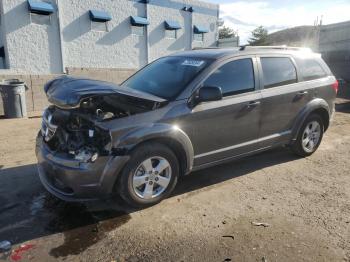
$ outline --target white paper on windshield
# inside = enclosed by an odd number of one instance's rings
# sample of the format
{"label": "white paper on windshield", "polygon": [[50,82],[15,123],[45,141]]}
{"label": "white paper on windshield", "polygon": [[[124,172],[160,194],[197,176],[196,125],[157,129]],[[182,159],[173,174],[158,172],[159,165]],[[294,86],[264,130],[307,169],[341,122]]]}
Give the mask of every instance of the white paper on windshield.
{"label": "white paper on windshield", "polygon": [[186,66],[190,66],[199,67],[206,61],[200,60],[192,60],[186,59],[182,64],[182,65]]}

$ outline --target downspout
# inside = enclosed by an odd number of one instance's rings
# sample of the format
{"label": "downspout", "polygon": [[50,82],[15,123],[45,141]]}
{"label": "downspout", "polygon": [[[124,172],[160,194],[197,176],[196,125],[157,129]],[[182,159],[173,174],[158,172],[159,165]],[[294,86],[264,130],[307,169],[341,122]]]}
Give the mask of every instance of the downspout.
{"label": "downspout", "polygon": [[61,16],[60,9],[61,11],[60,5],[60,1],[58,0],[54,0],[56,1],[57,11],[58,25],[59,35],[60,49],[61,59],[62,71],[64,74],[67,73],[66,70],[64,58],[65,57],[63,40],[62,31],[63,26]]}
{"label": "downspout", "polygon": [[[145,31],[146,31],[145,35],[146,45],[146,65],[148,64],[150,60],[149,54],[150,49],[149,36],[149,28],[148,30],[149,25],[147,25]],[[147,19],[149,19],[148,14],[148,2],[145,2],[145,14]],[[144,64],[143,66],[145,66]]]}
{"label": "downspout", "polygon": [[194,49],[193,48],[193,36],[194,32],[193,21],[193,12],[190,12],[190,18],[189,20],[191,29],[190,34],[190,50]]}
{"label": "downspout", "polygon": [[216,47],[219,47],[219,28],[218,24],[220,17],[220,5],[217,5],[217,19],[215,29],[216,27],[216,32],[215,36],[216,40]]}

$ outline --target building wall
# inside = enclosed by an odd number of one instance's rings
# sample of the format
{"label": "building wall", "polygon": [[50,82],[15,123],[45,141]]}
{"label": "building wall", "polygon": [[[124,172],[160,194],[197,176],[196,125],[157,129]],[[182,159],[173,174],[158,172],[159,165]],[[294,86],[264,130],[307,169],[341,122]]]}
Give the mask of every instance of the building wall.
{"label": "building wall", "polygon": [[59,41],[59,33],[57,19],[57,13],[54,13],[51,17],[51,25],[39,25],[30,22],[30,15],[28,11],[27,2],[23,0],[2,0],[0,3],[2,3],[3,17],[1,26],[4,31],[5,36],[3,39],[5,43],[6,53],[7,67],[11,69],[15,69],[27,71],[35,73],[57,73],[62,72],[62,68]]}
{"label": "building wall", "polygon": [[[192,41],[192,48],[201,47],[211,47],[216,46],[218,38],[218,27],[217,23],[219,14],[219,6],[215,5],[205,2],[189,0],[184,0],[184,3],[189,6],[194,5],[194,11],[192,15],[192,27],[195,25],[203,26],[209,29],[209,33],[204,34],[204,42]],[[191,30],[193,35],[193,27]]]}
{"label": "building wall", "polygon": [[[192,34],[186,25],[190,23],[189,17],[190,13],[181,10],[180,6],[184,6],[183,5],[182,1],[177,1],[171,2],[162,5],[162,0],[156,0],[153,5],[148,5],[147,12],[150,23],[148,27],[149,55],[149,60],[150,62],[162,56],[178,51],[185,50],[185,48],[190,49],[190,39],[189,35]],[[182,28],[179,30],[177,30],[177,39],[170,39],[165,36],[166,32],[164,22],[166,20],[173,20],[179,22]]]}
{"label": "building wall", "polygon": [[323,52],[331,51],[346,50],[350,50],[350,21],[345,22],[327,25],[322,26],[320,30],[319,43],[319,50]]}
{"label": "building wall", "polygon": [[[175,1],[153,0],[147,7],[147,12],[150,23],[148,27],[149,41],[149,59],[152,61],[162,56],[178,51],[191,49],[195,47],[202,47],[215,46],[217,41],[218,35],[217,21],[218,19],[218,10],[219,6],[204,2],[199,1],[179,0]],[[182,28],[177,31],[177,39],[170,39],[165,37],[164,20],[173,20],[179,22]],[[205,34],[203,42],[193,41],[193,26],[198,25],[208,28],[210,32]],[[193,7],[194,11],[193,13],[181,10],[184,7]]]}
{"label": "building wall", "polygon": [[[147,63],[146,36],[142,37],[131,35],[130,15],[146,17],[145,4],[137,3],[132,1],[98,0],[60,0],[60,14],[62,22],[62,29],[65,67],[71,67],[94,68],[139,68]],[[90,30],[90,26],[89,9],[106,11],[112,16],[112,20],[108,24],[109,32],[100,32]]]}
{"label": "building wall", "polygon": [[[135,0],[50,0],[57,10],[51,17],[51,25],[40,25],[31,23],[27,0],[2,0],[0,3],[3,7],[3,27],[5,34],[4,43],[7,49],[8,69],[23,71],[33,74],[50,74],[63,73],[65,68],[124,68],[137,69],[159,57],[178,51],[195,47],[212,46],[216,44],[217,34],[218,5],[192,0],[150,0],[148,5]],[[88,11],[92,9],[106,11],[113,17],[108,23],[109,32],[100,32],[91,30],[91,24]],[[138,16],[147,17],[150,23],[145,36],[136,36],[131,34],[130,16]],[[179,21],[183,28],[177,32],[179,37],[175,40],[165,38],[164,20],[174,20]],[[192,42],[194,25],[199,25],[209,28],[210,32],[205,35],[204,42]],[[180,11],[185,6],[194,7],[194,12]]]}
{"label": "building wall", "polygon": [[319,52],[322,53],[322,56],[333,72],[337,78],[341,78],[350,81],[350,21],[345,22],[333,24],[322,26],[320,30],[319,39]]}

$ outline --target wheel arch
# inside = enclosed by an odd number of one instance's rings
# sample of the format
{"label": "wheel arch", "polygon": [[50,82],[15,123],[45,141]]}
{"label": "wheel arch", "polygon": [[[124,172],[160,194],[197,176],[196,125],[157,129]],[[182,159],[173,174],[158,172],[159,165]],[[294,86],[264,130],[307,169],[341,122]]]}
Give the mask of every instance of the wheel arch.
{"label": "wheel arch", "polygon": [[324,132],[328,129],[330,121],[330,111],[328,103],[324,100],[319,98],[313,100],[308,103],[298,115],[293,125],[292,132],[292,142],[294,142],[297,138],[299,132],[304,122],[309,115],[314,114],[318,114],[322,118],[324,126]]}
{"label": "wheel arch", "polygon": [[192,144],[190,139],[186,133],[181,129],[176,126],[165,124],[156,124],[151,127],[141,128],[129,134],[121,139],[117,146],[119,148],[127,148],[127,155],[133,150],[142,145],[153,142],[160,143],[170,148],[175,154],[179,162],[181,174],[188,174],[192,170],[194,159],[194,152]]}
{"label": "wheel arch", "polygon": [[189,171],[189,164],[186,156],[187,154],[181,143],[176,140],[176,139],[169,137],[153,137],[155,138],[150,138],[141,142],[138,144],[134,145],[131,149],[132,150],[136,150],[137,148],[146,144],[157,143],[161,144],[171,149],[174,153],[178,161],[180,169],[180,176],[188,173]]}

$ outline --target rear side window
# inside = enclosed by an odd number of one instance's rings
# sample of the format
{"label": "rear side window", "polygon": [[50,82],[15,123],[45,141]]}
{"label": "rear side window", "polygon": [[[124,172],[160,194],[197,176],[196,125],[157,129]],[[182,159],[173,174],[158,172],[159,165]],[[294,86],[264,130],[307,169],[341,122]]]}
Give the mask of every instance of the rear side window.
{"label": "rear side window", "polygon": [[264,58],[260,58],[262,66],[264,83],[264,88],[269,88],[295,83],[297,82],[297,75],[295,67],[290,58],[286,57],[268,57]]}
{"label": "rear side window", "polygon": [[204,83],[205,86],[219,86],[222,90],[223,96],[227,96],[247,92],[255,90],[254,75],[253,64],[251,58],[242,59],[229,62],[219,68],[212,74],[209,77]]}
{"label": "rear side window", "polygon": [[301,74],[302,74],[305,81],[317,79],[327,76],[326,72],[325,72],[321,66],[316,60],[312,59],[300,59],[299,61]]}

